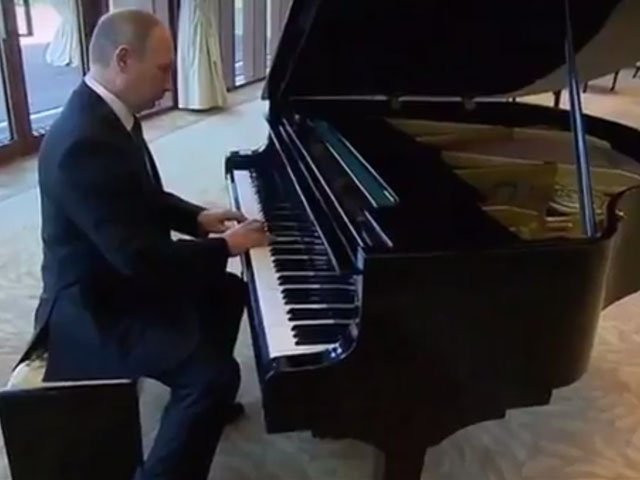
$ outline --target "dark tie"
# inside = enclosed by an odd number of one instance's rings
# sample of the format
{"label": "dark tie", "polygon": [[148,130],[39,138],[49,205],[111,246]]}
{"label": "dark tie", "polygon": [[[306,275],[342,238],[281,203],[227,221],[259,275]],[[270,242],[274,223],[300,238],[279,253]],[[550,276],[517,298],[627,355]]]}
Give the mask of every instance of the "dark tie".
{"label": "dark tie", "polygon": [[138,148],[144,159],[145,167],[151,178],[155,182],[154,170],[151,165],[150,160],[147,149],[143,134],[142,129],[141,123],[137,117],[134,117],[134,122],[131,131],[131,133]]}

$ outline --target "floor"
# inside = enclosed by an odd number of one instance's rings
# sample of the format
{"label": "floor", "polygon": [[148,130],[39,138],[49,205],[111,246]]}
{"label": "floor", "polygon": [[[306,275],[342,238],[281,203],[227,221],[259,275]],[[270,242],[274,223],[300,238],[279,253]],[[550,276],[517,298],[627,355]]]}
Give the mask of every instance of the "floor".
{"label": "floor", "polygon": [[[580,382],[558,392],[548,407],[512,412],[507,419],[475,426],[458,433],[430,451],[426,458],[424,478],[443,480],[606,480],[640,480],[640,355],[640,296],[633,296],[610,308],[603,316],[590,370]],[[259,392],[252,355],[252,349],[245,321],[237,349],[243,375],[240,398],[248,408],[248,417],[226,431],[212,470],[212,478],[232,480],[316,480],[370,478],[372,455],[371,449],[354,442],[322,442],[304,433],[272,436],[264,433]],[[213,114],[172,113],[146,122],[144,128],[168,189],[205,204],[226,205],[226,195],[222,169],[224,157],[231,149],[257,148],[266,138],[263,103],[254,100],[260,89],[257,85],[233,94],[232,109]],[[38,195],[35,188],[34,159],[29,159],[0,172],[0,315],[0,384],[6,381],[12,365],[28,338],[39,287]],[[640,80],[634,80],[624,71],[617,93],[606,92],[607,79],[593,83],[585,99],[585,110],[640,127]],[[145,447],[151,443],[167,392],[160,386],[149,381],[144,387],[141,404]],[[543,95],[526,101],[550,105],[551,95]],[[0,480],[9,479],[5,463],[0,455]]]}

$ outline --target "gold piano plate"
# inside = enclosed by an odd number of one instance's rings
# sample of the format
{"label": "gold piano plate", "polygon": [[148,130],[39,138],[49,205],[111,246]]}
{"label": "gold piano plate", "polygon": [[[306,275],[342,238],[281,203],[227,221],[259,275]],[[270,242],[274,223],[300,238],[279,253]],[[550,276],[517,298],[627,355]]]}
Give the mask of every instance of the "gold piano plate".
{"label": "gold piano plate", "polygon": [[[528,241],[543,240],[554,238],[583,238],[583,234],[580,215],[576,213],[564,215],[548,215],[532,210],[505,205],[483,206],[484,211],[489,215],[523,239]],[[605,217],[604,212],[598,212],[596,216],[597,225],[601,229],[604,223]]]}
{"label": "gold piano plate", "polygon": [[515,207],[529,209],[543,214],[554,197],[557,174],[557,164],[549,163],[545,164],[524,164],[504,165],[459,169],[455,172],[467,182],[471,184],[486,197],[485,205],[509,205]]}
{"label": "gold piano plate", "polygon": [[[443,160],[453,168],[457,175],[478,189],[485,197],[482,207],[490,215],[525,239],[538,239],[552,237],[564,237],[579,238],[583,236],[572,133],[543,127],[514,128],[477,124],[464,124],[407,119],[386,119],[390,124],[421,142],[440,148]],[[594,205],[599,229],[604,225],[607,204],[613,196],[629,188],[640,185],[640,170],[634,161],[611,148],[609,143],[588,135],[587,144],[592,165],[591,172]]]}
{"label": "gold piano plate", "polygon": [[546,218],[539,212],[516,207],[502,205],[483,207],[484,211],[496,220],[507,227],[512,231],[522,238],[528,240],[538,239],[544,237],[546,233]]}

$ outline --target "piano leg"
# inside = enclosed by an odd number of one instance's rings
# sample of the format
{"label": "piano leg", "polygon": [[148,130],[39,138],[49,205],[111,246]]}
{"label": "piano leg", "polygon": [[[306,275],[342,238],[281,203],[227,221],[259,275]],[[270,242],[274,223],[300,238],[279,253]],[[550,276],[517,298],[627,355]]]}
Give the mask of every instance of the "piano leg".
{"label": "piano leg", "polygon": [[374,476],[375,480],[420,480],[423,468],[426,449],[417,448],[414,446],[400,441],[394,448],[383,452],[376,449]]}

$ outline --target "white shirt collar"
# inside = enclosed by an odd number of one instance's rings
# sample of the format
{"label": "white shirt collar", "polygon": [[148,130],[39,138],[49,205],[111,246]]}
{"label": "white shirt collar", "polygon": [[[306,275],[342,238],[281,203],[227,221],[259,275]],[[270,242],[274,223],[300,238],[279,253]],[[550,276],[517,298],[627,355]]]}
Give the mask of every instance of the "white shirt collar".
{"label": "white shirt collar", "polygon": [[84,77],[85,83],[104,99],[107,104],[111,107],[128,131],[131,131],[134,121],[134,116],[126,105],[91,76],[88,75]]}

